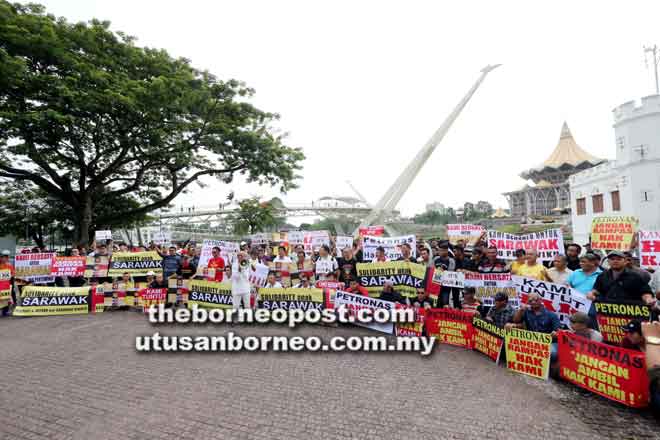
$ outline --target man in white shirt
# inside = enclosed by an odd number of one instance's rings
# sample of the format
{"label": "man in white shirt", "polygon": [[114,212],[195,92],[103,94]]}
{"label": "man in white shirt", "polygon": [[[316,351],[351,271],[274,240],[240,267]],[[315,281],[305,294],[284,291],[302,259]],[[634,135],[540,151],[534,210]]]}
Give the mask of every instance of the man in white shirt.
{"label": "man in white shirt", "polygon": [[265,286],[263,287],[268,288],[281,288],[283,287],[281,283],[276,280],[276,276],[274,272],[270,272],[267,277],[267,281]]}
{"label": "man in white shirt", "polygon": [[555,255],[553,262],[553,267],[548,270],[547,273],[548,276],[553,283],[564,285],[568,285],[568,279],[572,272],[574,272],[567,267],[567,257],[564,255]]}
{"label": "man in white shirt", "polygon": [[331,273],[337,276],[339,271],[338,264],[335,258],[330,255],[330,249],[328,245],[322,245],[319,251],[319,257],[315,263],[315,271],[317,276],[317,280],[323,280],[327,279],[327,275]]}
{"label": "man in white shirt", "polygon": [[232,285],[232,297],[233,309],[239,309],[241,306],[241,301],[244,305],[244,308],[250,308],[251,285],[249,279],[250,271],[255,269],[248,260],[248,257],[246,253],[242,251],[238,253],[237,257],[232,264],[232,273],[231,277]]}
{"label": "man in white shirt", "polygon": [[278,246],[278,256],[273,259],[273,263],[279,263],[290,264],[292,263],[292,259],[287,255],[286,251],[286,247],[282,246]]}

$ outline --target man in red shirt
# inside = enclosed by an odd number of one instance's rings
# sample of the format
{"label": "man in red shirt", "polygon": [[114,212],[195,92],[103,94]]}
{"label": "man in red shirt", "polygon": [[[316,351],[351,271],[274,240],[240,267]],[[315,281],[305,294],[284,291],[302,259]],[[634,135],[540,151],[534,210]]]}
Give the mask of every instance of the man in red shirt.
{"label": "man in red shirt", "polygon": [[215,269],[215,275],[212,279],[211,277],[210,280],[220,282],[222,282],[224,273],[225,263],[224,259],[220,255],[220,247],[212,247],[212,258],[208,259],[207,268],[210,269]]}
{"label": "man in red shirt", "polygon": [[360,294],[364,296],[369,296],[369,294],[366,288],[360,285],[357,280],[353,279],[350,281],[349,288],[345,291],[347,292],[355,294]]}

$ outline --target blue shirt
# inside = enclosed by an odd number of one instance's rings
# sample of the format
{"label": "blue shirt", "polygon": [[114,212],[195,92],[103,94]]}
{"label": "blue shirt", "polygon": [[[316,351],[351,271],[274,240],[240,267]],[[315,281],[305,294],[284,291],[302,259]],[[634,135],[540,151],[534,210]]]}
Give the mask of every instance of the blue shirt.
{"label": "blue shirt", "polygon": [[559,319],[555,313],[550,312],[543,308],[541,313],[537,316],[532,310],[526,310],[523,316],[523,321],[527,330],[548,334],[558,330],[560,327]]}
{"label": "blue shirt", "polygon": [[578,269],[571,274],[568,279],[568,284],[579,292],[585,294],[589,293],[593,288],[595,282],[598,277],[603,271],[597,268],[592,274],[586,275],[582,269]]}

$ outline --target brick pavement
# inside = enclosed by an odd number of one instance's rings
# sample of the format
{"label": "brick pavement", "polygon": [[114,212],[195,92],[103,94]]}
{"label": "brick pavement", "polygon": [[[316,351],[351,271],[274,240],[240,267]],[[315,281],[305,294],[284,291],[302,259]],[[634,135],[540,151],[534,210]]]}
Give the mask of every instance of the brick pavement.
{"label": "brick pavement", "polygon": [[[337,353],[280,354],[266,353],[220,354],[216,353],[140,354],[134,350],[135,336],[155,332],[140,314],[132,312],[108,312],[95,316],[0,319],[0,333],[4,334],[0,363],[0,411],[3,415],[0,433],[2,439],[287,439],[515,439],[660,438],[660,425],[648,413],[631,410],[563,383],[540,381],[514,374],[495,366],[482,355],[447,346],[438,346],[428,359],[415,354]],[[326,338],[336,335],[375,334],[358,328],[305,327],[292,331],[280,326],[236,327],[232,329],[239,334],[282,334],[317,335]],[[221,334],[229,329],[225,326],[159,327],[159,332],[169,334]]]}

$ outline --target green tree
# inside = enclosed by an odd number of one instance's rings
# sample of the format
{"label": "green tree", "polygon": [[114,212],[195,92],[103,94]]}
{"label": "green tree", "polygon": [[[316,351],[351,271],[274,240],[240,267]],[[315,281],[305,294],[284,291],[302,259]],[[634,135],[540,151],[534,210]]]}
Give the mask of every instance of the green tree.
{"label": "green tree", "polygon": [[414,223],[418,224],[437,225],[444,225],[456,221],[456,218],[453,209],[451,209],[445,214],[443,214],[438,211],[427,211],[421,214],[415,215],[413,218]]}
{"label": "green tree", "polygon": [[254,197],[238,202],[238,209],[230,218],[234,228],[234,233],[239,235],[248,234],[252,234],[263,231],[265,229],[277,225],[278,221],[275,215],[275,209],[271,203],[267,202],[260,202],[258,198]]}
{"label": "green tree", "polygon": [[[9,234],[31,238],[39,248],[45,246],[45,236],[58,232],[63,236],[71,235],[69,228],[74,226],[72,221],[73,213],[70,207],[60,200],[50,195],[28,181],[0,181],[0,234]],[[109,218],[112,211],[128,212],[137,208],[139,204],[129,196],[122,196],[114,199],[106,198],[98,205],[92,209],[92,216],[91,229],[120,229],[144,222],[150,219],[145,215],[127,216],[119,218],[110,223],[99,223],[99,218]]]}
{"label": "green tree", "polygon": [[[248,181],[277,186],[283,191],[293,187],[304,156],[300,149],[287,147],[273,125],[279,115],[259,110],[247,101],[255,92],[237,80],[221,81],[208,72],[194,69],[186,59],[174,59],[162,50],[136,47],[132,37],[109,31],[109,22],[69,23],[64,19],[46,15],[42,6],[13,4],[0,0],[0,177],[33,183],[51,198],[60,201],[70,209],[77,243],[88,243],[94,222],[105,224],[149,213],[155,209],[167,207],[174,198],[203,176],[212,176],[228,184],[239,173]],[[95,220],[93,211],[102,204],[128,196],[138,204],[127,211],[107,210]]]}

